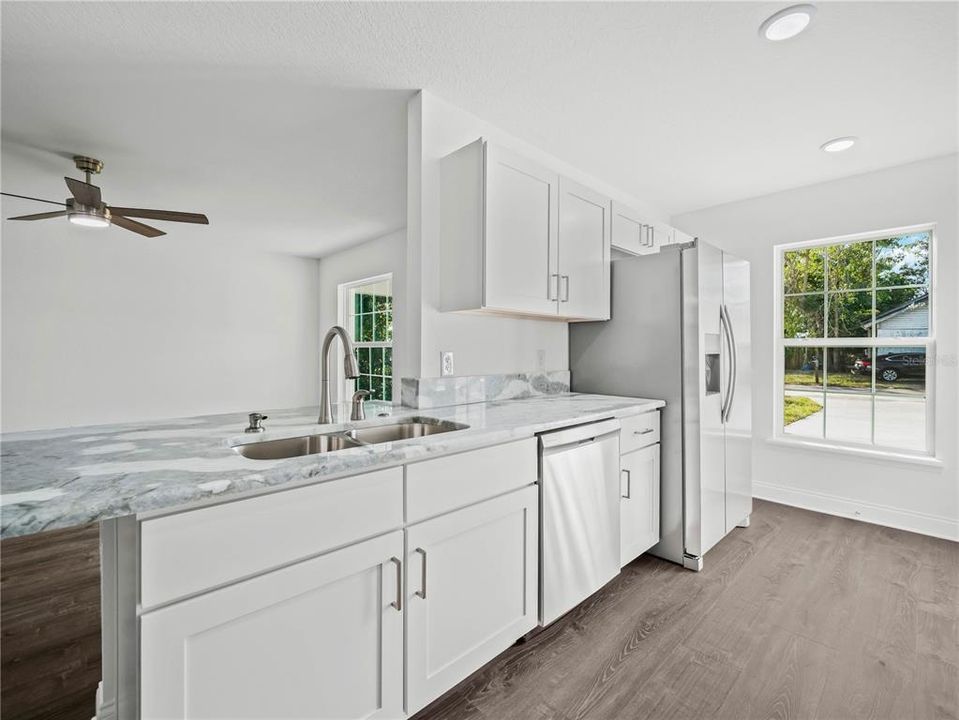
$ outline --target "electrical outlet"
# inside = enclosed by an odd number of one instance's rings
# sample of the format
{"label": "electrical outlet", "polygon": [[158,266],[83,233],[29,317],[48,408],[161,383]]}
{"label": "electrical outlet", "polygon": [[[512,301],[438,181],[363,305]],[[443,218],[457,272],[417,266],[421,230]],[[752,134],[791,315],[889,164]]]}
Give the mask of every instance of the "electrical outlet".
{"label": "electrical outlet", "polygon": [[441,364],[440,373],[442,377],[454,376],[454,370],[453,351],[441,351]]}

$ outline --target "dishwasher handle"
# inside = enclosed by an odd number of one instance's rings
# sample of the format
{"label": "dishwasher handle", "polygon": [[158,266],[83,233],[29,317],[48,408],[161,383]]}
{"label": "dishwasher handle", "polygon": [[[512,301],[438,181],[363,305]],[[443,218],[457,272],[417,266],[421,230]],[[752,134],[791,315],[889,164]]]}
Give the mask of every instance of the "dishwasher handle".
{"label": "dishwasher handle", "polygon": [[553,449],[569,445],[579,445],[612,434],[619,434],[622,425],[616,418],[601,421],[589,423],[555,431],[544,433],[539,436],[540,444],[543,449]]}

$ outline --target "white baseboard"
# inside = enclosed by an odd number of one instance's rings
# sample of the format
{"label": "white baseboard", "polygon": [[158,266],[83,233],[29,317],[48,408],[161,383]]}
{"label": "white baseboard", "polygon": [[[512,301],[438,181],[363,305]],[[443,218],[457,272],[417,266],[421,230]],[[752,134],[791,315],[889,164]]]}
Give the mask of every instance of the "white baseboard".
{"label": "white baseboard", "polygon": [[753,481],[753,494],[755,498],[838,516],[959,542],[959,522],[953,518],[937,516],[873,504],[833,495],[756,481]]}

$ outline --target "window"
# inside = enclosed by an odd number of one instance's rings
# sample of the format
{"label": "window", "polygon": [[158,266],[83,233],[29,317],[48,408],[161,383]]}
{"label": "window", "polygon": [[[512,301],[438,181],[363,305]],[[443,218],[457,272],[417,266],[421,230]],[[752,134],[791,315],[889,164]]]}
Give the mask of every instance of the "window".
{"label": "window", "polygon": [[929,395],[934,347],[932,327],[932,227],[905,230],[777,247],[778,286],[776,354],[782,405],[775,428],[777,437],[817,440],[831,444],[925,454],[933,454],[932,402]]}
{"label": "window", "polygon": [[391,402],[393,398],[393,368],[392,364],[393,322],[392,275],[388,274],[351,283],[340,285],[340,321],[353,337],[360,375],[356,380],[341,379],[344,399],[348,399],[356,389],[370,390],[370,399]]}

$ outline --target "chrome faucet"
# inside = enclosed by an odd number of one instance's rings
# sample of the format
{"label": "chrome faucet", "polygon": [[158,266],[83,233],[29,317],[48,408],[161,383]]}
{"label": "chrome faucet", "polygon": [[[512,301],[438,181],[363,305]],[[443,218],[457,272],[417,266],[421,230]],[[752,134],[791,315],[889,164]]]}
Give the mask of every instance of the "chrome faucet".
{"label": "chrome faucet", "polygon": [[358,421],[365,420],[366,416],[365,415],[364,400],[371,395],[370,391],[362,389],[355,391],[352,397],[351,414],[350,421]]}
{"label": "chrome faucet", "polygon": [[339,325],[335,325],[327,333],[324,339],[321,352],[321,392],[319,424],[328,424],[333,422],[332,402],[329,390],[329,353],[331,345],[335,337],[339,336],[343,346],[344,354],[344,371],[346,379],[352,379],[360,376],[354,353],[353,344],[347,331]]}

